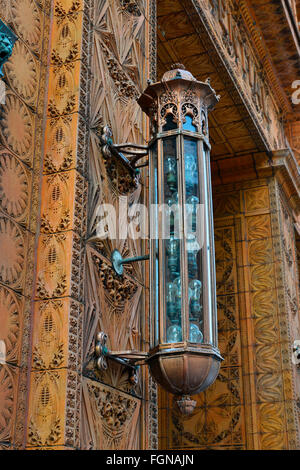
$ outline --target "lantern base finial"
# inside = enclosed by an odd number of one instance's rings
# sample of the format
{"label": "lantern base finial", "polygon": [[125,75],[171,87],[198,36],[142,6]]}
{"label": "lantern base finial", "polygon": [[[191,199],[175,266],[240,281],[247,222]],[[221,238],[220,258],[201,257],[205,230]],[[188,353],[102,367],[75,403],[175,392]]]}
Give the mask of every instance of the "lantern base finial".
{"label": "lantern base finial", "polygon": [[197,401],[190,399],[192,398],[188,395],[183,395],[180,400],[177,401],[177,404],[182,414],[187,415],[188,415],[192,414],[196,406]]}

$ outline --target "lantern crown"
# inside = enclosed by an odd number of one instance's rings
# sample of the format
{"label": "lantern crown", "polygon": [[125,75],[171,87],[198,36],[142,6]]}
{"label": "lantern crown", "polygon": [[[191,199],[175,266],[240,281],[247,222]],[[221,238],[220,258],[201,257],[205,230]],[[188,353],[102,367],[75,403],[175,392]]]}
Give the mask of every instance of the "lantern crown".
{"label": "lantern crown", "polygon": [[208,112],[214,108],[220,98],[210,84],[209,78],[205,82],[199,81],[181,64],[175,64],[171,70],[165,72],[160,82],[149,84],[145,91],[140,97],[138,102],[143,111],[150,117],[152,130],[152,134],[166,130],[171,130],[166,125],[168,120],[172,119],[175,124],[171,128],[184,128],[187,114],[192,118],[194,130],[204,135],[208,134],[207,116]]}

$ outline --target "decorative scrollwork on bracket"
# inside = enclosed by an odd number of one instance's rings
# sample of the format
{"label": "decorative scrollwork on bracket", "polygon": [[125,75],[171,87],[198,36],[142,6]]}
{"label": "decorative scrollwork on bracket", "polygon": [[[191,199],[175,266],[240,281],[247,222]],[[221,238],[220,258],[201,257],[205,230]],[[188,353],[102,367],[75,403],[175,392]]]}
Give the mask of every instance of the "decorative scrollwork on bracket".
{"label": "decorative scrollwork on bracket", "polygon": [[137,187],[139,183],[139,172],[131,164],[131,160],[128,160],[125,156],[118,152],[117,147],[113,145],[112,132],[109,126],[103,126],[102,133],[99,138],[104,162],[108,175],[120,194],[126,194],[134,191]]}
{"label": "decorative scrollwork on bracket", "polygon": [[98,369],[101,370],[106,370],[107,368],[107,361],[105,356],[107,351],[106,343],[107,341],[107,336],[108,335],[103,332],[99,332],[97,335],[97,339],[95,347],[95,353],[97,358],[96,363]]}

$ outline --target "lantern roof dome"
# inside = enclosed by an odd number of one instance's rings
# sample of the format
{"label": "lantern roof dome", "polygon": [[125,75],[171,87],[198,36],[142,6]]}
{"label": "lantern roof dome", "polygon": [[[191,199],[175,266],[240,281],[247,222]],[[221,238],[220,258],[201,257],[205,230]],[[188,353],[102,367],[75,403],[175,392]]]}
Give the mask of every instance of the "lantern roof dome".
{"label": "lantern roof dome", "polygon": [[196,81],[195,77],[187,70],[186,70],[184,65],[179,63],[178,63],[171,65],[171,70],[165,72],[162,78],[162,81],[167,81],[175,79],[183,79],[191,81]]}

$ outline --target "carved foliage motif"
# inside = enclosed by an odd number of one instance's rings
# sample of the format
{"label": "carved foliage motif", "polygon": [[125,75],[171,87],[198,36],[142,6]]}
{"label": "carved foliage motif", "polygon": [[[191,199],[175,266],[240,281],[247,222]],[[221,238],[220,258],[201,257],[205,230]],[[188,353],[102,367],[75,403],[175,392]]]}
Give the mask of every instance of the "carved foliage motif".
{"label": "carved foliage motif", "polygon": [[11,150],[27,163],[32,164],[32,151],[34,132],[34,119],[32,113],[26,105],[14,94],[7,94],[5,105],[1,106],[0,115],[2,123],[0,131],[0,135],[4,144]]}
{"label": "carved foliage motif", "polygon": [[90,436],[90,447],[97,449],[131,449],[136,448],[139,432],[138,428],[140,407],[140,400],[124,393],[101,384],[89,380],[85,380],[83,392],[87,400],[86,405],[87,411],[93,420],[85,423],[87,436]]}
{"label": "carved foliage motif", "polygon": [[[14,47],[14,53],[10,60],[6,66],[6,71],[8,80],[12,87],[14,87],[19,96],[29,105],[35,105],[36,103],[38,92],[38,88],[36,85],[38,78],[39,67],[35,57],[27,46],[22,41],[17,41]],[[21,77],[20,70],[22,70],[22,75]]]}
{"label": "carved foliage motif", "polygon": [[[282,234],[281,240],[282,244],[283,252],[284,274],[285,278],[286,292],[285,290],[289,312],[297,323],[297,315],[299,312],[299,295],[297,287],[297,258],[295,244],[295,237],[292,217],[289,212],[283,195],[281,195],[281,212]],[[297,334],[300,335],[300,330]]]}
{"label": "carved foliage motif", "polygon": [[34,446],[51,445],[56,444],[61,435],[61,430],[59,412],[59,373],[52,373],[44,372],[39,374],[35,374],[34,413],[29,422],[28,443]]}
{"label": "carved foliage motif", "polygon": [[0,263],[0,281],[9,286],[20,291],[22,290],[24,281],[25,255],[26,251],[26,236],[23,230],[14,222],[12,220],[5,217],[0,217],[0,244],[2,248],[2,255]]}
{"label": "carved foliage motif", "polygon": [[[84,375],[89,377],[89,386],[85,385],[83,391],[82,447],[99,449],[138,448],[142,446],[140,432],[136,429],[141,402],[139,398],[134,398],[132,394],[141,395],[143,388],[140,382],[134,386],[128,381],[129,374],[127,369],[108,360],[108,370],[100,372],[96,370],[94,352],[96,334],[101,330],[108,334],[108,347],[112,350],[141,350],[141,296],[143,280],[141,263],[125,266],[125,272],[122,279],[114,274],[109,260],[112,250],[116,248],[125,256],[136,256],[142,253],[140,240],[119,240],[117,234],[116,239],[105,239],[88,243],[86,252],[87,264],[85,285],[84,360]],[[130,142],[143,143],[143,116],[136,99],[145,87],[149,74],[148,51],[149,43],[148,39],[149,29],[144,14],[150,15],[148,9],[151,2],[138,1],[134,2],[115,0],[110,2],[96,1],[94,7],[92,78],[90,92],[91,114],[91,126],[89,170],[91,184],[89,198],[89,236],[95,235],[99,216],[97,212],[99,205],[105,203],[113,204],[116,210],[117,218],[120,210],[119,196],[124,195],[128,196],[128,204],[138,202],[143,195],[141,185],[137,185],[131,175],[114,159],[102,152],[98,142],[98,135],[102,135],[102,128],[106,125],[111,126],[114,143]],[[115,392],[110,392],[109,385],[115,387]]]}
{"label": "carved foliage motif", "polygon": [[18,359],[21,337],[20,339],[22,316],[21,312],[22,308],[22,303],[15,293],[11,290],[4,287],[0,286],[0,339],[5,342],[6,361],[12,363],[17,363]]}
{"label": "carved foliage motif", "polygon": [[0,154],[0,206],[3,212],[12,217],[20,223],[26,223],[28,216],[28,209],[30,193],[30,185],[31,181],[29,172],[25,168],[25,166],[13,155],[6,152]]}
{"label": "carved foliage motif", "polygon": [[7,365],[0,364],[0,441],[5,442],[5,441],[10,442],[12,435],[13,418],[16,402],[16,390],[17,386],[16,379],[16,375],[13,368]]}
{"label": "carved foliage motif", "polygon": [[[41,50],[43,34],[42,36],[42,14],[34,1],[28,0],[11,0],[11,17],[13,21],[15,28],[17,32],[30,48],[32,50],[40,56]],[[26,12],[26,15],[23,14]]]}

